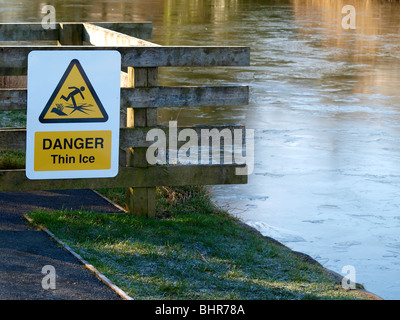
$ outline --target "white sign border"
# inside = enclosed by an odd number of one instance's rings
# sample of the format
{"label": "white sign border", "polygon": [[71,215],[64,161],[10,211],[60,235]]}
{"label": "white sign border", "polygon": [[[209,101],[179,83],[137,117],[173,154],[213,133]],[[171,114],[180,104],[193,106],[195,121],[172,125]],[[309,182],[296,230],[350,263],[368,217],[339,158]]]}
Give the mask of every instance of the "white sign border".
{"label": "white sign border", "polygon": [[[27,123],[26,150],[26,176],[30,179],[63,179],[86,178],[105,178],[114,177],[118,174],[119,166],[119,142],[120,120],[120,92],[121,70],[121,54],[115,50],[34,50],[29,53],[28,58]],[[111,168],[104,170],[74,170],[52,171],[34,171],[34,138],[35,132],[58,131],[95,131],[97,130],[112,130],[111,155]],[[39,123],[39,117],[50,97],[60,81],[68,66],[73,59],[78,59],[109,117],[106,122],[70,123]]]}

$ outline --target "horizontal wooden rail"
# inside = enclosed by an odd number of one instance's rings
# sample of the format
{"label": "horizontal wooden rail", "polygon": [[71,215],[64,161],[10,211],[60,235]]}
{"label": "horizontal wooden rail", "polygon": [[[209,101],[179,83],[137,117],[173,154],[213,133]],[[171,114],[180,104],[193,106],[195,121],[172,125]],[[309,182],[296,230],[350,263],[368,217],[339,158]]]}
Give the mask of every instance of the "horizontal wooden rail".
{"label": "horizontal wooden rail", "polygon": [[[121,108],[147,108],[170,107],[213,106],[224,106],[247,105],[249,98],[249,86],[210,86],[198,87],[194,86],[192,87],[169,87],[129,88],[121,88]],[[26,110],[27,100],[27,89],[0,89],[0,111]]]}
{"label": "horizontal wooden rail", "polygon": [[44,29],[41,23],[0,23],[0,41],[35,41],[46,40],[48,41],[52,40],[54,41],[58,40],[59,30],[59,24],[56,24],[56,29]]}
{"label": "horizontal wooden rail", "polygon": [[121,107],[145,108],[160,107],[181,107],[204,106],[224,106],[247,105],[249,101],[249,86],[210,86],[192,87],[188,86],[186,87],[158,87],[121,89]]}
{"label": "horizontal wooden rail", "polygon": [[170,186],[201,185],[242,184],[247,184],[247,175],[236,175],[236,168],[242,168],[246,166],[242,165],[187,165],[185,166],[155,166],[144,168],[121,167],[117,176],[113,178],[73,179],[37,180],[29,180],[25,174],[25,170],[0,170],[0,191],[14,191],[47,190],[99,188],[128,187],[141,187]]}
{"label": "horizontal wooden rail", "polygon": [[147,46],[139,47],[129,46],[125,47],[117,46],[88,46],[84,45],[80,46],[67,45],[59,46],[0,46],[0,75],[26,75],[28,55],[31,51],[38,50],[55,50],[59,51],[66,50],[118,50],[121,54],[121,64],[122,68],[129,67],[206,67],[229,66],[248,66],[250,62],[250,52],[249,47],[244,47],[238,46],[234,47],[206,46],[201,47],[197,46]]}
{"label": "horizontal wooden rail", "polygon": [[[123,149],[134,147],[148,147],[154,143],[154,141],[147,141],[146,138],[148,132],[153,129],[159,129],[163,131],[168,140],[169,134],[169,127],[158,126],[154,128],[142,127],[136,127],[128,128],[126,127],[120,128],[120,148]],[[26,147],[26,128],[0,128],[0,151],[13,150],[25,151]],[[198,143],[199,145],[201,141],[201,130],[207,130],[216,129],[220,131],[224,129],[227,129],[231,131],[232,138],[236,128],[242,130],[242,135],[243,143],[245,137],[244,126],[238,125],[220,125],[216,126],[204,125],[203,126],[183,127],[178,127],[177,130],[178,134],[182,129],[190,129],[195,130],[199,138]],[[180,145],[186,142],[177,143],[177,144]]]}
{"label": "horizontal wooden rail", "polygon": [[134,37],[144,39],[152,39],[152,22],[134,22],[136,23],[128,22],[89,22],[89,23],[105,28]]}
{"label": "horizontal wooden rail", "polygon": [[[120,129],[120,148],[124,149],[132,147],[148,147],[152,145],[155,141],[147,141],[146,137],[149,131],[154,129],[158,129],[163,131],[168,143],[169,136],[169,132],[170,128],[165,126],[159,126],[155,128],[139,127],[128,128],[126,127]],[[197,142],[199,146],[201,142],[201,136],[202,130],[209,130],[216,129],[220,132],[225,129],[230,131],[232,138],[234,135],[234,130],[242,130],[242,142],[244,145],[245,139],[245,126],[239,125],[220,125],[214,126],[208,125],[190,126],[181,127],[177,127],[177,134],[179,135],[180,132],[185,129],[191,129],[195,131],[199,140]],[[180,141],[177,143],[178,147],[182,145],[187,141]]]}
{"label": "horizontal wooden rail", "polygon": [[22,110],[26,111],[27,109],[27,89],[0,89],[0,111],[13,111]]}
{"label": "horizontal wooden rail", "polygon": [[0,151],[13,150],[21,151],[25,151],[26,149],[26,129],[24,128],[0,128]]}
{"label": "horizontal wooden rail", "polygon": [[[64,22],[55,24],[56,29],[43,29],[41,22],[27,22],[25,23],[0,23],[0,41],[51,41],[51,40],[55,41],[59,39],[60,24],[64,25],[77,24],[81,24],[79,23]],[[100,27],[109,29],[133,37],[148,39],[152,38],[152,22],[141,22],[137,23],[127,22],[87,22]]]}

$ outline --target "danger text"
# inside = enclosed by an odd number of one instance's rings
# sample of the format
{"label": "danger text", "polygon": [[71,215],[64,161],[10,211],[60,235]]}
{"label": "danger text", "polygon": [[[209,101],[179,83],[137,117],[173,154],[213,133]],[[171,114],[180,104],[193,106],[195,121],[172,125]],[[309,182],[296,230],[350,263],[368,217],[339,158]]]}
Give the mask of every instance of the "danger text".
{"label": "danger text", "polygon": [[100,137],[88,137],[86,138],[70,138],[58,139],[60,138],[52,139],[44,138],[42,146],[43,146],[43,150],[51,150],[49,149],[55,150],[78,149],[98,149],[98,148],[102,149],[104,146],[104,139]]}

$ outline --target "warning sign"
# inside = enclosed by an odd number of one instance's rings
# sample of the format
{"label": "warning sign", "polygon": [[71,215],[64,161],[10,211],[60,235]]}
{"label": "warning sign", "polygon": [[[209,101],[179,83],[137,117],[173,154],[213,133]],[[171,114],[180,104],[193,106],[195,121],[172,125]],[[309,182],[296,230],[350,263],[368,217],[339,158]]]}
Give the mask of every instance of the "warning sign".
{"label": "warning sign", "polygon": [[36,50],[29,52],[28,59],[27,130],[26,159],[26,174],[29,179],[71,179],[94,178],[107,178],[117,176],[119,168],[120,95],[121,61],[120,52],[113,50]]}
{"label": "warning sign", "polygon": [[92,85],[78,59],[73,59],[70,63],[54,91],[41,114],[38,120],[43,123],[57,123],[80,122],[104,122],[108,120],[108,116]]}
{"label": "warning sign", "polygon": [[111,131],[92,131],[70,132],[57,131],[55,132],[35,132],[35,154],[40,154],[41,156],[35,158],[34,167],[34,171],[52,171],[67,170],[110,169],[111,165]]}

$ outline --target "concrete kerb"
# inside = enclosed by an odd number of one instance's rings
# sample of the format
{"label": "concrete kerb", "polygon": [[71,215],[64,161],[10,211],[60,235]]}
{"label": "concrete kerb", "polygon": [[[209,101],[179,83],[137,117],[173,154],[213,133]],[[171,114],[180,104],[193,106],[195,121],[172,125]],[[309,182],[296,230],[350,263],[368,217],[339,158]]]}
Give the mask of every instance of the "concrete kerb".
{"label": "concrete kerb", "polygon": [[32,219],[25,215],[24,214],[24,218],[29,222],[33,224],[43,231],[53,240],[71,254],[90,271],[95,274],[95,276],[108,286],[115,292],[124,300],[135,300],[127,294],[121,289],[110,281],[110,280],[84,259],[69,246],[57,237],[50,231],[46,228],[40,225],[34,224]]}
{"label": "concrete kerb", "polygon": [[102,198],[113,206],[117,208],[123,213],[129,213],[127,212],[129,211],[115,203],[111,200],[106,197],[97,191],[92,189],[91,190],[91,191],[98,195],[98,196]]}

